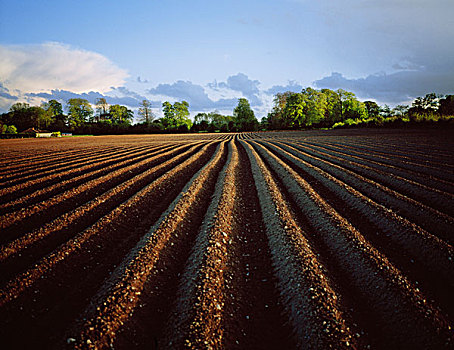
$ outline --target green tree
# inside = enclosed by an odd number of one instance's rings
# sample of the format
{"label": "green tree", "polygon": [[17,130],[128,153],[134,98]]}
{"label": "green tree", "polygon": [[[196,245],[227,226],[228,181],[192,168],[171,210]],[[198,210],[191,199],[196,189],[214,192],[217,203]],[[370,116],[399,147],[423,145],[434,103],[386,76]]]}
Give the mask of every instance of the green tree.
{"label": "green tree", "polygon": [[96,116],[95,118],[97,122],[101,120],[108,119],[110,119],[109,112],[109,105],[106,100],[105,98],[98,98],[96,101],[96,112],[97,110]]}
{"label": "green tree", "polygon": [[434,93],[430,93],[425,95],[425,97],[418,97],[413,101],[412,106],[408,111],[408,114],[412,115],[419,114],[429,114],[437,112],[439,105],[441,96]]}
{"label": "green tree", "polygon": [[66,121],[66,117],[63,113],[63,107],[61,103],[55,100],[50,100],[42,104],[42,108],[46,111],[47,116],[46,116],[50,124],[51,129],[56,130],[60,130],[65,128]]}
{"label": "green tree", "polygon": [[291,93],[287,98],[283,113],[283,117],[284,125],[290,128],[299,128],[305,126],[306,112],[305,114],[306,104],[305,97],[299,93]]}
{"label": "green tree", "polygon": [[90,104],[87,100],[79,98],[68,99],[67,106],[68,112],[68,123],[71,128],[77,128],[84,125],[87,121],[93,114],[93,110]]}
{"label": "green tree", "polygon": [[366,118],[367,114],[366,106],[362,102],[358,101],[354,93],[340,89],[338,89],[337,92],[341,106],[341,116],[339,120],[344,121],[347,119],[357,119]]}
{"label": "green tree", "polygon": [[257,130],[258,126],[258,122],[255,116],[253,111],[250,106],[249,101],[245,98],[241,98],[238,100],[238,104],[233,111],[233,115],[236,121],[237,126],[239,130],[244,131],[252,131]]}
{"label": "green tree", "polygon": [[141,121],[147,124],[151,124],[155,117],[151,109],[151,103],[147,100],[143,100],[140,105],[138,112],[140,120]]}
{"label": "green tree", "polygon": [[160,120],[166,130],[174,130],[186,128],[188,130],[191,128],[192,124],[191,120],[189,118],[189,104],[185,101],[180,102],[176,102],[172,105],[170,102],[166,101],[162,104],[164,117]]}
{"label": "green tree", "polygon": [[28,128],[38,128],[36,129],[46,128],[52,121],[52,119],[47,112],[43,108],[35,106],[31,106],[26,103],[17,103],[10,106],[9,119],[8,117],[10,123],[16,125],[20,130],[24,130]]}
{"label": "green tree", "polygon": [[327,104],[327,100],[325,95],[321,92],[309,87],[310,88],[303,89],[301,93],[305,102],[304,111],[305,116],[303,122],[304,126],[309,126],[320,123],[324,119],[325,111]]}
{"label": "green tree", "polygon": [[189,117],[190,113],[189,110],[189,106],[188,102],[184,101],[180,102],[175,102],[173,106],[174,111],[176,120],[177,127],[180,128],[180,126],[186,125],[186,126],[188,130],[192,127],[192,122]]}
{"label": "green tree", "polygon": [[49,101],[42,104],[42,108],[48,112],[52,118],[55,118],[63,114],[63,108],[61,103],[55,100],[49,100]]}
{"label": "green tree", "polygon": [[337,122],[341,120],[342,113],[341,102],[339,96],[337,92],[329,89],[322,89],[321,92],[325,95],[326,106],[324,116],[324,121],[325,125],[330,126]]}
{"label": "green tree", "polygon": [[26,103],[19,102],[14,104],[10,107],[8,115],[2,120],[6,124],[12,124],[16,125],[18,129],[22,131],[31,127],[37,127],[30,112],[30,104]]}
{"label": "green tree", "polygon": [[5,133],[8,134],[17,134],[17,129],[14,125],[10,125],[6,127]]}
{"label": "green tree", "polygon": [[284,110],[287,102],[287,98],[293,93],[291,92],[286,92],[282,93],[277,93],[274,97],[274,101],[273,99],[274,105],[272,110],[267,117],[267,121],[269,128],[276,130],[289,128],[289,125],[286,125],[284,118]]}
{"label": "green tree", "polygon": [[367,112],[368,116],[372,118],[377,118],[380,114],[380,107],[376,102],[372,101],[366,101],[364,102]]}
{"label": "green tree", "polygon": [[133,112],[126,107],[116,104],[111,106],[110,107],[109,112],[112,123],[117,125],[121,124],[130,125],[132,120],[133,120]]}

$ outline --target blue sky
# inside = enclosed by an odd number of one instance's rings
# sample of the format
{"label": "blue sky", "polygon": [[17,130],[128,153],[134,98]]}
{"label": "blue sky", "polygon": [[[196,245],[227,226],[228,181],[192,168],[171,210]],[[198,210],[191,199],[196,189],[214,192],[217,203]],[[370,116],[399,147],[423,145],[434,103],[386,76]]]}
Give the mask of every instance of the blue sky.
{"label": "blue sky", "polygon": [[239,97],[247,97],[259,118],[271,110],[273,95],[277,92],[289,90],[299,91],[303,86],[341,88],[355,92],[361,100],[371,99],[392,105],[409,102],[416,97],[433,91],[442,94],[454,93],[454,1],[450,0],[280,0],[207,1],[153,0],[106,1],[0,0],[0,110],[7,110],[11,104],[20,101],[36,104],[51,98],[64,100],[80,95],[92,101],[101,96],[107,97],[110,103],[123,103],[134,109],[143,98],[152,101],[155,112],[159,115],[162,101],[188,100],[192,113],[216,110],[230,114]]}

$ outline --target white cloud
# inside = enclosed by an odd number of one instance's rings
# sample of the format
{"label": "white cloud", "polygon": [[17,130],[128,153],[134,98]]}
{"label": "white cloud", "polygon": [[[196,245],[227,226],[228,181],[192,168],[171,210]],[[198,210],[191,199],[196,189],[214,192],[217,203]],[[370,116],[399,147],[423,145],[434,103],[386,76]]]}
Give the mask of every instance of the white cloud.
{"label": "white cloud", "polygon": [[107,58],[97,53],[76,48],[60,43],[51,42],[37,45],[0,45],[0,82],[11,91],[16,90],[23,93],[32,93],[49,92],[53,90],[65,90],[77,93],[95,91],[103,93],[111,90],[112,86],[123,86],[128,75],[126,71],[118,67]]}

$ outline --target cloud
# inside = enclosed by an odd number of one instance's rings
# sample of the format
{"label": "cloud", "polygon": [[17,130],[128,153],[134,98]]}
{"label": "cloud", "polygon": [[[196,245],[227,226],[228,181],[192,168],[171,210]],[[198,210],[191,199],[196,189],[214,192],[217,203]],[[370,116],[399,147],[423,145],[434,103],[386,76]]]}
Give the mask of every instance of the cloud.
{"label": "cloud", "polygon": [[29,93],[49,92],[53,90],[64,90],[79,93],[90,91],[106,92],[113,86],[119,86],[123,85],[128,74],[125,70],[121,69],[105,57],[97,53],[75,48],[61,43],[50,42],[42,44],[32,45],[0,45],[0,80],[8,89]]}
{"label": "cloud", "polygon": [[13,100],[14,101],[18,99],[18,97],[10,94],[8,89],[6,87],[5,88],[1,82],[0,83],[0,97],[4,99],[11,100]]}
{"label": "cloud", "polygon": [[265,93],[274,95],[278,93],[281,93],[289,91],[294,92],[300,92],[303,88],[303,86],[299,84],[294,81],[289,81],[287,85],[283,86],[281,85],[275,85],[265,91]]}
{"label": "cloud", "polygon": [[224,99],[214,100],[210,99],[205,89],[201,86],[188,81],[180,80],[172,84],[160,84],[155,88],[147,90],[148,93],[155,95],[166,97],[170,97],[181,100],[185,100],[189,103],[191,110],[201,111],[213,109],[229,109],[234,107],[237,103],[237,99]]}
{"label": "cloud", "polygon": [[150,82],[146,79],[144,79],[139,76],[138,76],[136,80],[138,83],[148,83]]}
{"label": "cloud", "polygon": [[258,87],[261,83],[257,80],[252,80],[248,78],[248,76],[242,73],[238,73],[238,74],[228,77],[226,82],[221,82],[219,83],[216,81],[207,85],[211,88],[214,89],[224,88],[240,92],[247,98],[248,98],[252,106],[261,106],[262,102],[258,95],[260,91]]}
{"label": "cloud", "polygon": [[[65,90],[53,90],[49,93],[45,92],[37,93],[29,93],[24,96],[31,98],[40,98],[46,101],[49,100],[54,99],[65,104],[69,99],[76,98],[80,98],[85,99],[92,104],[96,104],[97,99],[101,98],[105,98],[107,103],[111,105],[116,104],[124,105],[132,108],[139,107],[141,101],[146,98],[128,90],[124,88],[114,88],[114,91],[119,91],[123,96],[114,95],[114,96],[102,94],[98,92],[91,91],[87,93],[77,93]],[[125,95],[128,93],[131,95],[129,96]]]}
{"label": "cloud", "polygon": [[345,78],[341,73],[335,73],[314,82],[314,85],[319,88],[325,88],[336,89],[341,88],[353,92],[362,98],[374,99],[382,103],[396,104],[408,102],[420,96],[433,92],[441,94],[450,94],[454,93],[452,82],[454,81],[454,70],[431,69],[410,70],[406,69],[395,73],[389,74],[384,73],[380,74],[370,75],[364,78],[354,79]]}

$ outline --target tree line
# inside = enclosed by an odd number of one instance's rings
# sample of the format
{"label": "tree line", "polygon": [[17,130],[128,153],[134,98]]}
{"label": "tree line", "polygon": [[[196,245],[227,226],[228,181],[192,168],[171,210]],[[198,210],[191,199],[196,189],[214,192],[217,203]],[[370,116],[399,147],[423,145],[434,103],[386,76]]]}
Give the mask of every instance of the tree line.
{"label": "tree line", "polygon": [[232,116],[223,116],[217,112],[207,113],[199,113],[195,118],[195,123],[190,119],[189,104],[185,101],[172,103],[165,101],[162,105],[163,117],[157,119],[151,108],[151,103],[147,100],[143,100],[138,109],[139,122],[133,125],[134,115],[133,111],[124,106],[116,104],[110,106],[104,98],[99,98],[93,108],[88,100],[80,98],[74,98],[67,101],[65,114],[62,104],[56,100],[51,100],[39,106],[31,106],[26,103],[19,102],[12,105],[8,112],[0,115],[0,127],[2,133],[13,133],[22,132],[30,128],[38,130],[69,132],[80,134],[110,134],[174,132],[225,131],[257,130],[259,124],[247,99],[240,98]]}
{"label": "tree line", "polygon": [[12,133],[21,132],[29,128],[41,130],[69,132],[80,134],[112,134],[178,132],[217,132],[272,130],[343,127],[350,126],[367,126],[400,125],[413,122],[430,122],[454,119],[454,95],[443,96],[432,93],[416,98],[411,106],[399,105],[391,109],[388,105],[380,106],[374,101],[359,101],[354,93],[340,89],[336,90],[324,89],[318,90],[308,87],[299,92],[291,92],[277,93],[274,97],[274,105],[270,113],[259,122],[247,99],[243,98],[238,99],[238,104],[233,111],[233,115],[222,115],[217,111],[196,114],[193,122],[189,117],[189,104],[185,101],[172,103],[165,101],[162,105],[163,117],[157,119],[148,100],[143,100],[138,109],[139,122],[133,125],[134,115],[133,111],[124,106],[116,104],[109,105],[105,98],[99,98],[93,107],[87,100],[79,98],[69,99],[66,104],[67,113],[65,114],[61,103],[55,100],[48,101],[39,106],[32,106],[21,102],[13,104],[8,112],[0,115],[0,133]]}
{"label": "tree line", "polygon": [[275,95],[273,108],[266,118],[262,118],[262,124],[265,129],[274,130],[312,128],[327,128],[349,126],[382,126],[386,124],[397,125],[414,122],[432,122],[442,120],[450,120],[454,118],[454,95],[438,95],[432,92],[423,97],[419,97],[414,100],[411,106],[405,105],[398,105],[392,109],[388,105],[380,106],[375,101],[359,101],[354,93],[339,89],[335,91],[328,89],[317,90],[309,87],[304,89],[300,93],[292,92],[279,93]]}

